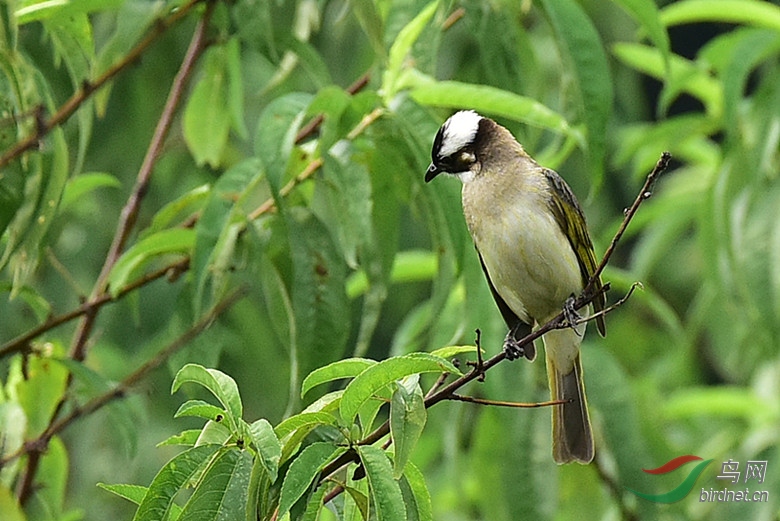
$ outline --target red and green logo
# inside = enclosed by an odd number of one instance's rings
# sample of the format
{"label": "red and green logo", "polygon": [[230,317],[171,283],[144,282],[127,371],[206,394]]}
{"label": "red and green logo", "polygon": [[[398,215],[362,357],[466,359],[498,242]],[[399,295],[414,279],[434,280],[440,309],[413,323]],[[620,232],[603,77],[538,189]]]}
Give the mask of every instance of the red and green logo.
{"label": "red and green logo", "polygon": [[689,473],[682,483],[672,490],[668,492],[660,494],[649,494],[637,491],[630,488],[626,487],[631,492],[644,499],[658,503],[673,503],[679,501],[689,494],[698,478],[706,466],[713,461],[712,459],[706,460],[694,455],[684,455],[672,459],[660,467],[653,469],[641,469],[646,473],[656,475],[666,474],[673,471],[690,462],[695,461],[701,461]]}

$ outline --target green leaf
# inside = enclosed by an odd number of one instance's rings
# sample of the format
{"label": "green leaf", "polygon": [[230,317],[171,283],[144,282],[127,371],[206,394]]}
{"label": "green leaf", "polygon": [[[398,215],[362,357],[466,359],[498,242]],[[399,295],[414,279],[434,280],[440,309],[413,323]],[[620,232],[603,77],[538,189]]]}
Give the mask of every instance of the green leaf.
{"label": "green leaf", "polygon": [[59,205],[68,175],[68,149],[63,130],[57,127],[48,136],[42,153],[30,160],[31,169],[25,184],[25,202],[15,215],[6,232],[5,250],[0,260],[0,269],[8,262],[13,276],[13,289],[11,295],[12,299],[37,268],[43,241],[56,217]]}
{"label": "green leaf", "polygon": [[459,346],[448,346],[437,349],[431,352],[432,355],[447,359],[463,354],[472,353],[476,353],[477,347],[468,345],[461,345]]}
{"label": "green leaf", "polygon": [[220,445],[203,445],[186,450],[173,458],[157,473],[148,490],[137,510],[133,521],[144,521],[163,520],[174,505],[173,500],[176,494],[189,483],[192,478],[198,473],[204,463],[210,459],[221,447]]}
{"label": "green leaf", "polygon": [[182,510],[177,521],[208,521],[244,519],[247,502],[247,489],[249,482],[252,464],[252,459],[249,452],[231,449],[221,451],[218,455],[209,465],[190,498]]}
{"label": "green leaf", "polygon": [[355,16],[366,35],[375,52],[379,56],[383,56],[384,52],[383,39],[384,25],[381,13],[378,11],[379,7],[375,2],[351,1],[349,4],[350,12]]}
{"label": "green leaf", "polygon": [[148,235],[169,227],[173,225],[177,219],[182,220],[191,216],[196,212],[201,210],[208,198],[212,188],[208,185],[201,185],[185,193],[164,205],[154,216],[149,226],[141,234],[142,238]]}
{"label": "green leaf", "polygon": [[261,158],[265,167],[270,185],[276,198],[283,181],[291,151],[294,145],[295,137],[302,122],[306,108],[312,100],[312,95],[301,93],[291,93],[275,99],[267,106],[259,118],[255,143],[255,154]]}
{"label": "green leaf", "polygon": [[368,497],[362,492],[354,487],[349,486],[345,486],[344,488],[354,502],[358,509],[361,515],[363,520],[369,520],[369,501]]}
{"label": "green leaf", "polygon": [[644,30],[651,40],[660,51],[664,61],[667,65],[670,57],[670,43],[668,34],[664,25],[661,21],[659,8],[653,0],[615,0],[617,4],[624,8]]}
{"label": "green leaf", "polygon": [[127,500],[139,505],[148,491],[148,487],[126,484],[107,484],[98,482],[97,486]]}
{"label": "green leaf", "polygon": [[137,273],[141,267],[157,256],[169,254],[187,254],[192,250],[195,240],[195,233],[192,229],[177,228],[160,231],[141,240],[125,252],[114,265],[108,277],[109,288],[113,297],[117,296],[126,286]]}
{"label": "green leaf", "polygon": [[199,433],[194,446],[209,445],[224,445],[228,443],[234,435],[234,431],[230,429],[222,422],[218,422],[210,420],[209,419]]}
{"label": "green leaf", "polygon": [[20,3],[21,7],[14,12],[15,22],[20,25],[26,24],[35,21],[45,20],[55,16],[62,17],[72,16],[78,14],[83,14],[115,9],[122,4],[122,0],[81,0],[78,2],[65,2],[40,0]]}
{"label": "green leaf", "polygon": [[262,164],[255,158],[251,158],[237,164],[224,173],[215,184],[195,229],[195,243],[191,260],[192,273],[195,283],[196,296],[193,300],[194,314],[199,315],[204,302],[208,282],[212,278],[214,294],[218,288],[218,274],[215,265],[222,256],[232,254],[238,230],[233,225],[240,227],[244,225],[246,217],[242,204],[253,192],[257,184],[263,179],[264,173]]}
{"label": "green leaf", "polygon": [[0,180],[0,234],[4,233],[6,229],[16,216],[17,212],[25,201],[24,192],[24,173],[14,165],[6,168]]}
{"label": "green leaf", "polygon": [[[408,250],[397,253],[394,258],[390,277],[390,281],[394,283],[402,283],[431,280],[438,271],[438,258],[436,254],[430,251]],[[347,294],[350,299],[356,298],[366,293],[369,288],[369,281],[365,271],[361,270],[351,275],[347,281]]]}
{"label": "green leaf", "polygon": [[373,507],[373,511],[378,521],[406,521],[404,499],[398,482],[393,476],[393,469],[391,463],[384,450],[373,445],[357,446],[358,453],[364,467],[369,484],[369,489]]}
{"label": "green leaf", "polygon": [[391,399],[389,423],[394,450],[394,478],[399,479],[403,473],[405,466],[409,460],[424,428],[427,418],[426,409],[422,392],[418,384],[412,392],[407,391],[403,385],[397,385]]}
{"label": "green leaf", "polygon": [[276,426],[275,432],[279,439],[283,439],[292,433],[302,428],[323,425],[336,425],[337,422],[335,416],[326,412],[303,412],[286,419]]}
{"label": "green leaf", "polygon": [[718,22],[744,24],[773,29],[780,32],[780,6],[769,2],[754,0],[684,0],[668,4],[661,12],[661,22],[667,26],[705,22]]}
{"label": "green leaf", "polygon": [[10,489],[4,486],[0,486],[0,512],[3,512],[3,521],[27,521],[25,514],[15,496],[11,493]]}
{"label": "green leaf", "polygon": [[400,31],[389,51],[388,63],[382,79],[382,87],[385,103],[388,104],[398,91],[398,80],[406,58],[414,44],[420,36],[438,8],[438,0],[435,0],[427,5],[419,14]]}
{"label": "green leaf", "polygon": [[427,106],[460,108],[467,107],[489,115],[505,117],[547,130],[574,137],[579,143],[584,144],[584,138],[578,130],[572,127],[564,117],[536,100],[491,86],[470,84],[453,81],[432,82],[413,87],[410,95],[419,104]]}
{"label": "green leaf", "polygon": [[[0,458],[4,459],[10,455],[15,453],[23,447],[27,430],[27,420],[24,410],[21,405],[13,401],[7,401],[0,404],[0,430],[3,442],[0,446]],[[19,465],[19,459],[8,462],[0,472],[0,490],[5,485],[10,486],[12,482],[7,480],[8,476],[15,477],[17,469]]]}
{"label": "green leaf", "polygon": [[371,177],[366,168],[355,159],[355,152],[348,142],[340,141],[331,152],[323,157],[323,165],[321,175],[322,182],[316,185],[314,198],[311,207],[330,232],[350,268],[358,268],[358,257],[372,240],[372,196]]}
{"label": "green leaf", "polygon": [[[408,521],[415,519],[418,521],[433,521],[433,513],[430,494],[421,471],[411,462],[407,462],[403,475],[400,481],[405,501]],[[407,498],[407,489],[413,497]],[[414,516],[410,512],[410,508],[414,509]]]}
{"label": "green leaf", "polygon": [[91,192],[101,188],[121,188],[122,184],[117,178],[110,174],[99,172],[93,173],[85,173],[72,177],[67,183],[64,190],[60,207],[63,211],[69,209],[80,202],[84,196]]}
{"label": "green leaf", "polygon": [[187,382],[199,384],[209,390],[219,401],[225,409],[231,430],[235,433],[243,412],[242,404],[238,388],[234,380],[229,376],[216,369],[208,369],[196,364],[187,364],[179,370],[174,379],[171,390],[171,394],[175,393],[183,383]]}
{"label": "green leaf", "polygon": [[388,359],[371,366],[359,374],[348,384],[341,399],[340,410],[343,420],[348,424],[353,422],[361,405],[382,388],[399,379],[412,374],[431,372],[447,372],[460,375],[460,371],[445,359],[426,353],[414,353]]}
{"label": "green leaf", "polygon": [[195,445],[202,432],[202,429],[190,429],[175,435],[173,435],[156,445],[158,447],[172,445],[182,445],[191,447]]}
{"label": "green leaf", "polygon": [[317,411],[315,412],[304,412],[287,419],[278,425],[275,431],[280,440],[283,442],[280,462],[283,463],[290,459],[299,449],[301,444],[311,432],[321,426],[338,426],[337,418],[331,413]]}
{"label": "green leaf", "polygon": [[676,392],[663,404],[662,411],[666,417],[676,419],[703,416],[730,417],[742,418],[752,421],[762,417],[769,419],[773,414],[770,405],[761,397],[749,389],[734,387],[720,387],[716,388],[687,388]]}
{"label": "green leaf", "polygon": [[203,74],[195,86],[184,111],[183,121],[184,139],[198,165],[208,164],[213,168],[219,167],[228,138],[231,120],[231,113],[227,105],[228,95],[228,76],[226,64],[227,57],[225,46],[210,46],[204,58]]}
{"label": "green leaf", "polygon": [[[610,447],[620,476],[622,486],[642,489],[643,477],[638,461],[650,461],[649,452],[651,445],[637,428],[644,420],[650,425],[654,425],[653,416],[642,418],[648,411],[640,412],[629,378],[610,352],[594,345],[583,358],[584,372],[589,402],[597,404],[602,416],[621,418],[620,422],[607,422],[603,424],[602,434],[606,445]],[[640,510],[636,513],[643,518],[653,518],[647,511],[651,505],[637,503]],[[593,374],[596,378],[588,378]]]}
{"label": "green leaf", "polygon": [[[707,69],[676,55],[672,55],[670,63],[670,76],[679,80],[678,91],[683,91],[701,100],[707,109],[707,113],[716,118],[722,113],[723,101],[722,85],[712,77]],[[633,68],[660,80],[665,78],[663,59],[658,50],[643,45],[627,43],[616,43],[613,48],[613,53],[622,61]]]}
{"label": "green leaf", "polygon": [[319,89],[316,95],[307,108],[307,114],[312,117],[320,116],[323,118],[318,130],[317,148],[321,156],[325,156],[337,141],[345,136],[347,131],[342,123],[342,116],[352,104],[353,98],[345,90],[334,85],[330,85]]}
{"label": "green leaf", "polygon": [[18,401],[24,410],[27,421],[27,435],[30,439],[37,436],[45,430],[49,424],[53,415],[67,388],[68,372],[63,366],[52,359],[38,356],[31,356],[27,358],[26,371],[26,378],[19,381],[16,385],[15,390]]}
{"label": "green leaf", "polygon": [[301,387],[301,395],[304,397],[309,390],[319,385],[340,379],[355,377],[364,370],[378,362],[370,359],[360,358],[347,358],[332,363],[311,372],[304,380]]}
{"label": "green leaf", "polygon": [[277,478],[278,468],[282,452],[281,445],[273,428],[267,420],[263,419],[259,419],[251,424],[249,427],[252,443],[257,452],[261,464],[267,473],[271,482],[275,482]]}
{"label": "green leaf", "polygon": [[723,91],[724,115],[722,127],[728,134],[739,136],[745,132],[741,125],[738,116],[740,108],[743,104],[743,95],[750,73],[763,62],[777,53],[780,46],[780,32],[764,29],[740,28],[713,39],[702,49],[699,55],[700,59],[712,63],[717,70],[722,81]]}
{"label": "green leaf", "polygon": [[[55,61],[64,63],[69,75],[74,89],[81,87],[83,81],[91,77],[91,68],[95,60],[95,46],[91,22],[87,14],[83,12],[73,12],[73,9],[67,9],[68,13],[46,19],[42,22],[55,54]],[[82,169],[85,154],[91,137],[94,120],[92,112],[93,101],[88,98],[75,116],[78,121],[79,137],[78,150],[73,171],[78,172]],[[75,3],[90,3],[89,0],[82,2],[67,2],[71,6]]]}
{"label": "green leaf", "polygon": [[36,473],[36,485],[40,487],[36,492],[36,501],[28,506],[29,510],[28,515],[31,519],[40,519],[45,517],[34,511],[51,513],[56,518],[66,518],[65,503],[65,494],[69,476],[69,454],[61,438],[55,436],[48,445],[46,453],[42,455]]}
{"label": "green leaf", "polygon": [[544,9],[557,36],[557,40],[562,47],[562,51],[569,57],[573,69],[583,108],[583,118],[587,128],[588,161],[594,177],[595,185],[599,185],[603,175],[606,146],[607,123],[611,112],[613,99],[612,80],[605,51],[598,33],[590,20],[578,3],[574,0],[543,0]]}
{"label": "green leaf", "polygon": [[345,448],[337,446],[329,442],[316,442],[304,448],[301,452],[292,462],[284,478],[281,490],[278,513],[278,518],[282,518],[303,495],[310,486],[324,466],[345,452]]}
{"label": "green leaf", "polygon": [[189,400],[181,405],[174,415],[174,418],[185,417],[199,417],[208,420],[215,421],[219,421],[218,418],[226,416],[226,411],[223,409],[201,400]]}
{"label": "green leaf", "polygon": [[[67,369],[78,385],[71,385],[79,399],[90,400],[106,393],[115,388],[116,384],[94,370],[84,363],[68,358],[52,358]],[[134,455],[137,447],[138,415],[131,407],[127,400],[115,400],[106,406],[110,421],[119,440],[124,442],[128,455]]]}
{"label": "green leaf", "polygon": [[346,267],[343,259],[323,223],[305,210],[297,207],[291,212],[284,212],[293,266],[291,295],[296,329],[296,354],[299,374],[293,376],[297,378],[341,356],[349,339],[351,312],[345,289]]}
{"label": "green leaf", "polygon": [[241,43],[239,38],[230,38],[225,45],[225,51],[226,69],[228,85],[228,97],[227,102],[230,112],[232,127],[241,139],[247,139],[249,135],[245,120],[245,107],[244,84],[242,74],[241,49]]}

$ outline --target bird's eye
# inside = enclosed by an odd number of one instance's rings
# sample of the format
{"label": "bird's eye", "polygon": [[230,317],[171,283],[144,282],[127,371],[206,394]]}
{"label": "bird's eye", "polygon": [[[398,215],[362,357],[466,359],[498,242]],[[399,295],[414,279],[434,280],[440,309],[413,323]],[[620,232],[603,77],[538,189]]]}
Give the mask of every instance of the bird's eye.
{"label": "bird's eye", "polygon": [[464,165],[469,165],[473,164],[476,160],[474,153],[469,151],[462,151],[459,156],[459,162]]}

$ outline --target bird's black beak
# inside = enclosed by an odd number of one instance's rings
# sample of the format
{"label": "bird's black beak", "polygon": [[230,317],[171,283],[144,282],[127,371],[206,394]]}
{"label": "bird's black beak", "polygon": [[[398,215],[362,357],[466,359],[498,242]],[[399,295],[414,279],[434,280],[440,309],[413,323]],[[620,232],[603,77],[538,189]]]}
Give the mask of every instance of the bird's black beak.
{"label": "bird's black beak", "polygon": [[425,175],[425,183],[429,182],[437,176],[441,171],[436,165],[432,163],[428,168]]}

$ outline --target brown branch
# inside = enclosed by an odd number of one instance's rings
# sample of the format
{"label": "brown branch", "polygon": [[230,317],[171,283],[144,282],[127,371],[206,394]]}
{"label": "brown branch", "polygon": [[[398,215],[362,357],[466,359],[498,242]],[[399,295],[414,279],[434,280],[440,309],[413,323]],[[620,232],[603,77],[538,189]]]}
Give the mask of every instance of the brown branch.
{"label": "brown branch", "polygon": [[[652,193],[652,188],[657,178],[666,167],[671,156],[668,152],[664,152],[643,186],[631,207],[626,211],[622,222],[591,281],[596,280],[607,264],[619,241],[642,202],[648,199]],[[465,385],[480,378],[490,369],[506,359],[506,352],[502,351],[480,364],[473,364],[471,369],[434,393],[427,393],[424,400],[425,407],[429,408],[442,401],[456,399],[456,391]],[[566,317],[569,313],[563,311],[519,341],[518,346],[528,345],[551,330],[571,327]],[[350,450],[322,469],[320,483],[350,463],[357,461],[357,454]],[[574,309],[579,309],[587,305],[609,288],[607,284],[599,293],[589,289],[590,283],[573,303]],[[389,420],[385,422],[357,444],[361,445],[369,445],[377,442],[390,432]],[[638,284],[634,284],[628,293],[617,303],[597,314],[581,319],[587,321],[616,309],[629,298]],[[334,493],[332,499],[339,493]]]}
{"label": "brown branch", "polygon": [[[597,312],[585,317],[581,317],[575,321],[575,325],[591,321],[603,316],[613,311],[627,302],[636,289],[644,289],[643,283],[636,281],[631,286],[626,294],[611,305]],[[603,287],[608,289],[608,284]]]}
{"label": "brown branch", "polygon": [[534,402],[530,403],[518,402],[501,401],[485,399],[451,393],[448,399],[454,401],[458,401],[482,405],[515,408],[536,408],[560,405],[563,405],[569,401],[566,400],[555,400],[540,402]]}
{"label": "brown branch", "polygon": [[[285,197],[293,190],[302,183],[308,179],[323,166],[324,161],[320,156],[310,162],[302,172],[283,186],[279,192],[281,197]],[[346,139],[353,140],[361,134],[380,117],[384,114],[384,109],[378,107],[364,117],[348,134]],[[258,218],[262,215],[275,209],[275,202],[273,198],[269,198],[260,205],[254,210],[248,214],[248,220],[254,220]]]}
{"label": "brown branch", "polygon": [[624,211],[624,218],[620,226],[614,235],[600,263],[583,291],[583,294],[593,290],[592,289],[599,278],[609,261],[625,231],[642,203],[651,197],[656,181],[666,169],[671,158],[671,154],[667,151],[664,151],[651,172],[647,176],[644,184],[630,207]]}
{"label": "brown branch", "polygon": [[38,143],[52,130],[70,118],[77,109],[97,91],[121,72],[137,61],[150,46],[172,26],[182,19],[199,3],[204,0],[191,0],[178,8],[167,17],[154,23],[149,33],[120,61],[92,81],[85,80],[80,88],[47,120],[42,117],[42,107],[37,108],[32,112],[37,121],[35,129],[31,135],[17,143],[0,156],[0,171],[26,151],[39,147]]}
{"label": "brown branch", "polygon": [[[324,120],[324,115],[320,114],[311,120],[299,130],[294,142],[296,145],[301,143],[317,132]],[[366,72],[351,84],[346,90],[347,93],[351,95],[355,95],[368,85],[370,78],[370,72]]]}
{"label": "brown branch", "polygon": [[[101,271],[93,288],[90,300],[100,297],[106,292],[106,282],[111,269],[120,255],[136,221],[142,200],[147,191],[152,171],[161,151],[185,88],[197,62],[206,47],[206,35],[216,0],[210,0],[204,13],[198,23],[181,66],[174,79],[167,99],[145,157],[138,174],[134,188],[123,210],[110,248]],[[87,341],[92,331],[100,307],[92,307],[84,313],[75,333],[68,357],[79,362],[85,360]],[[38,453],[31,453],[27,461],[17,488],[17,496],[19,503],[23,505],[31,496],[34,481],[40,459]],[[46,432],[52,427],[61,423],[56,420],[66,403],[67,393],[56,406]],[[41,123],[38,132],[39,136],[45,129],[45,124]],[[66,385],[70,388],[73,378],[70,374]],[[90,91],[93,87],[85,82],[84,89]]]}
{"label": "brown branch", "polygon": [[189,258],[185,258],[142,276],[126,286],[114,297],[109,293],[104,293],[98,297],[82,304],[76,308],[60,315],[48,318],[44,323],[7,342],[0,347],[0,358],[19,352],[27,352],[31,350],[30,344],[34,339],[51,330],[74,319],[91,312],[104,305],[118,301],[129,293],[136,290],[157,279],[189,270]]}
{"label": "brown branch", "polygon": [[82,417],[95,412],[109,403],[126,395],[131,389],[135,385],[153,370],[163,364],[170,356],[193,340],[204,331],[219,317],[248,293],[246,287],[240,287],[215,304],[202,318],[181,335],[161,350],[153,357],[127,376],[113,388],[81,405],[75,407],[66,415],[51,423],[44,432],[34,439],[27,442],[20,450],[3,458],[0,462],[0,468],[24,454],[41,454],[45,451],[51,438],[62,431],[72,423]]}
{"label": "brown branch", "polygon": [[[142,201],[147,191],[154,166],[162,150],[185,89],[199,59],[207,45],[207,32],[212,12],[216,2],[212,0],[201,18],[195,31],[181,66],[174,79],[169,94],[137,176],[135,185],[122,211],[113,240],[101,271],[93,288],[91,298],[97,298],[105,292],[107,280],[112,269],[122,252],[136,222]],[[70,350],[70,357],[78,361],[83,360],[86,353],[86,342],[92,330],[98,308],[94,308],[86,313],[79,325]]]}

